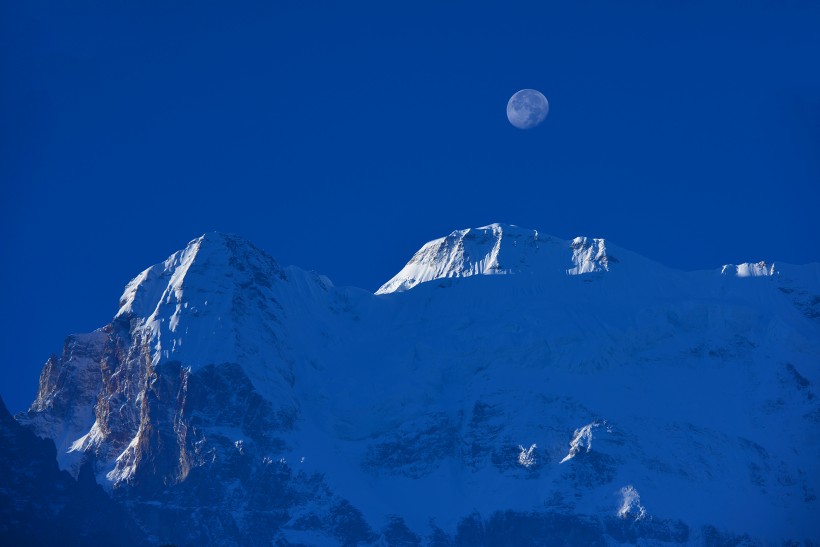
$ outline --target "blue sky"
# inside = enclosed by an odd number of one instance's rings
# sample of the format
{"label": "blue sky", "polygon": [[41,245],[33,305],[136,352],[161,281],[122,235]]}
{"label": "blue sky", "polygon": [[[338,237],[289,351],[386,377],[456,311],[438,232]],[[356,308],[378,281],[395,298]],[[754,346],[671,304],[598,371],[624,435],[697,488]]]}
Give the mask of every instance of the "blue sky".
{"label": "blue sky", "polygon": [[[455,229],[497,222],[514,223],[566,238],[582,235],[601,237],[673,267],[704,270],[728,262],[766,259],[802,263],[820,260],[817,205],[820,200],[820,4],[807,1],[490,2],[336,3],[296,2],[3,2],[0,10],[0,202],[3,365],[0,369],[0,393],[15,412],[33,400],[40,366],[69,333],[90,331],[109,322],[126,281],[207,230],[242,234],[284,263],[318,270],[340,284],[374,289],[397,272],[421,244]],[[547,122],[530,132],[514,129],[504,117],[508,97],[520,88],[538,88],[551,100]]]}

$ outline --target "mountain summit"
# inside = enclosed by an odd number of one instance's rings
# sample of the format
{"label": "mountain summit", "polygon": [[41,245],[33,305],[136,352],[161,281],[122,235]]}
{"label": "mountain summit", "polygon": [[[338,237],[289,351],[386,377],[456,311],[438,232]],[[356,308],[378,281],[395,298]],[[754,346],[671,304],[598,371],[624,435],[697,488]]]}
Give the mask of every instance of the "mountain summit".
{"label": "mountain summit", "polygon": [[428,242],[418,251],[399,273],[381,287],[375,294],[381,294],[405,291],[421,283],[442,278],[515,273],[530,271],[546,274],[559,272],[573,275],[610,270],[610,264],[618,261],[607,254],[605,240],[580,237],[566,241],[518,226],[495,223],[482,227],[455,231],[445,237]]}
{"label": "mountain summit", "polygon": [[[241,237],[215,232],[211,232],[193,240],[182,250],[173,254],[164,261],[146,269],[128,284],[120,300],[120,308],[116,316],[133,315],[144,317],[156,317],[162,315],[164,305],[180,303],[184,300],[193,305],[191,292],[231,292],[244,285],[248,285],[252,277],[263,282],[262,286],[270,286],[274,279],[285,280],[285,274],[273,258]],[[191,291],[185,295],[186,288]],[[227,304],[231,298],[225,298]],[[178,308],[174,313],[182,311]]]}
{"label": "mountain summit", "polygon": [[336,286],[319,274],[284,266],[236,235],[206,234],[129,282],[111,322],[93,333],[73,335],[44,365],[36,400],[16,421],[37,435],[54,440],[59,465],[76,476],[93,477],[146,533],[147,544],[290,545],[702,544],[706,545],[818,540],[820,423],[820,267],[751,262],[698,273],[672,270],[597,238],[563,240],[514,226],[495,224],[457,231],[424,245],[406,266],[376,293]]}

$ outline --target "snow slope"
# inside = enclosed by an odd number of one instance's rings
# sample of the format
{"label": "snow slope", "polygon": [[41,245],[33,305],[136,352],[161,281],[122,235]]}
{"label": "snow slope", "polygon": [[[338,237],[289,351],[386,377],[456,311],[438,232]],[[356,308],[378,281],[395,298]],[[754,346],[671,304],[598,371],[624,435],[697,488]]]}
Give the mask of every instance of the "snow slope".
{"label": "snow slope", "polygon": [[[91,335],[85,351],[72,342],[43,369],[40,394],[28,414],[19,419],[66,450],[62,463],[95,453],[99,477],[160,542],[238,544],[277,541],[283,544],[557,544],[710,544],[820,539],[816,518],[820,483],[820,402],[814,394],[820,378],[820,270],[817,265],[748,264],[698,272],[675,271],[598,239],[562,240],[520,227],[495,224],[456,232],[424,245],[403,269],[375,293],[334,286],[323,276],[278,266],[268,255],[239,238],[210,233],[134,279],[127,287],[113,323]],[[163,526],[172,517],[188,526]]]}
{"label": "snow slope", "polygon": [[608,255],[604,240],[579,237],[569,242],[541,234],[537,231],[514,226],[495,223],[484,227],[454,231],[449,236],[429,242],[420,249],[400,272],[378,290],[376,295],[407,290],[421,283],[437,279],[478,275],[521,273],[557,274],[563,271],[572,275],[595,272],[608,271],[610,262],[617,262],[617,258]]}

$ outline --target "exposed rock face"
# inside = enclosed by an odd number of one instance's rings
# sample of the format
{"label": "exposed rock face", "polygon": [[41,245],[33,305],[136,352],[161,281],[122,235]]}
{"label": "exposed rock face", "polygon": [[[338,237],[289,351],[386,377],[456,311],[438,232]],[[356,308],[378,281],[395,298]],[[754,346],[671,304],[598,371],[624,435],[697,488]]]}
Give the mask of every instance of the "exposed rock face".
{"label": "exposed rock face", "polygon": [[749,277],[670,270],[598,239],[561,240],[517,227],[495,225],[457,232],[425,245],[402,271],[375,294],[336,286],[320,275],[282,267],[261,250],[235,236],[207,234],[129,282],[112,323],[91,334],[69,336],[62,353],[45,363],[36,402],[18,420],[42,437],[54,439],[61,468],[88,478],[93,474],[137,522],[150,542],[182,545],[323,544],[451,545],[546,544],[717,544],[743,540],[798,541],[820,537],[813,515],[818,512],[820,399],[814,396],[820,377],[820,335],[810,296],[820,293],[816,267],[724,268],[724,273],[769,272]]}

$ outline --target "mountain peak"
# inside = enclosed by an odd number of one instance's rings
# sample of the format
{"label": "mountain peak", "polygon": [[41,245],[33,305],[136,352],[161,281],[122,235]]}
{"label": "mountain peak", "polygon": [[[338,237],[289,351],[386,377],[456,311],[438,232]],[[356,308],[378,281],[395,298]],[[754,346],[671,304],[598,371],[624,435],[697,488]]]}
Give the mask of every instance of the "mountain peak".
{"label": "mountain peak", "polygon": [[215,232],[208,232],[188,243],[185,248],[174,253],[165,260],[146,269],[128,283],[121,297],[117,317],[128,315],[147,317],[155,313],[158,305],[163,301],[168,302],[173,296],[180,297],[184,286],[197,285],[201,288],[223,283],[225,279],[233,278],[238,279],[243,275],[236,276],[234,272],[263,272],[274,277],[284,278],[284,273],[275,260],[262,250],[240,236]]}
{"label": "mountain peak", "polygon": [[375,294],[382,294],[406,291],[421,283],[442,278],[517,273],[527,270],[550,271],[573,275],[609,270],[610,264],[617,261],[607,254],[604,239],[580,237],[569,242],[541,233],[537,230],[499,223],[494,223],[482,227],[457,230],[445,237],[428,242],[417,252],[399,273],[381,287]]}
{"label": "mountain peak", "polygon": [[[308,274],[291,267],[287,274],[271,256],[241,237],[211,231],[189,242],[185,248],[171,255],[164,261],[148,268],[128,283],[120,300],[120,307],[114,321],[128,320],[148,343],[153,365],[174,359],[194,368],[212,363],[241,362],[250,367],[264,368],[275,353],[270,348],[276,346],[277,335],[272,326],[284,324],[284,300],[292,297],[287,294],[301,291],[301,286],[320,285],[320,281],[311,282]],[[305,283],[287,283],[292,278],[305,278]]]}

